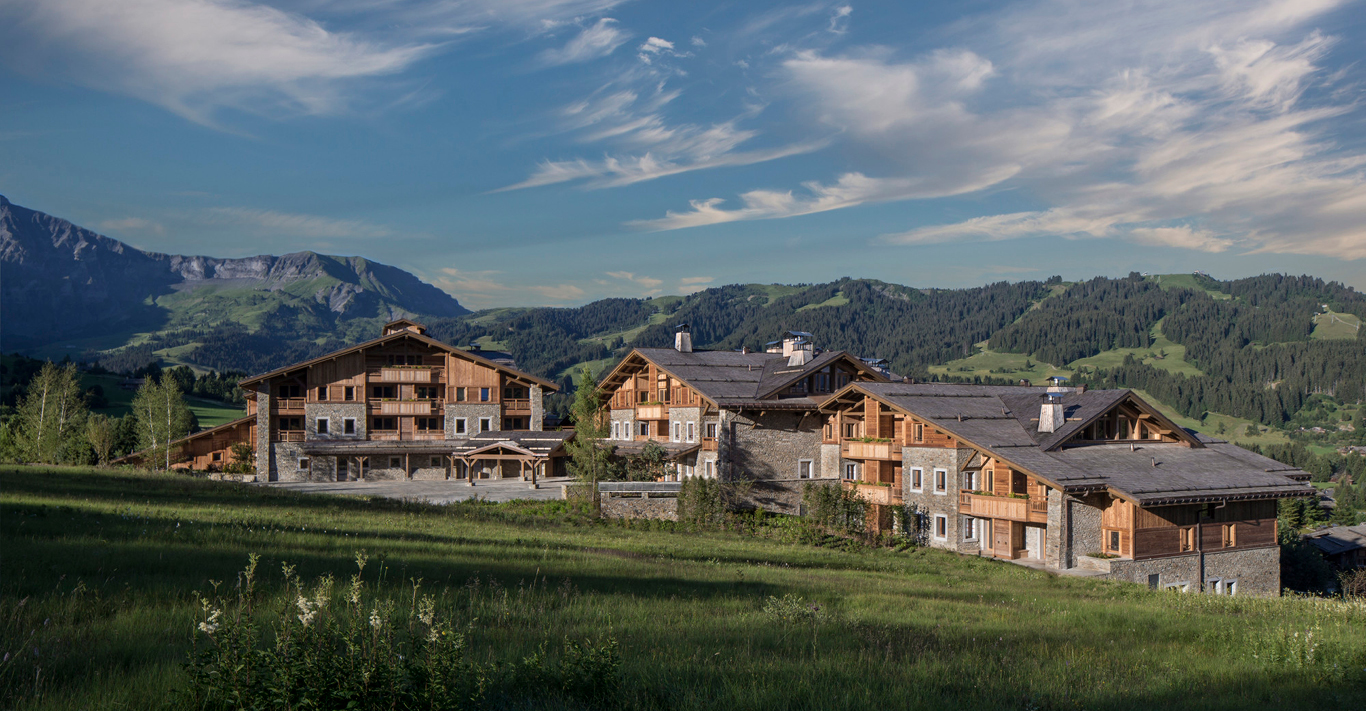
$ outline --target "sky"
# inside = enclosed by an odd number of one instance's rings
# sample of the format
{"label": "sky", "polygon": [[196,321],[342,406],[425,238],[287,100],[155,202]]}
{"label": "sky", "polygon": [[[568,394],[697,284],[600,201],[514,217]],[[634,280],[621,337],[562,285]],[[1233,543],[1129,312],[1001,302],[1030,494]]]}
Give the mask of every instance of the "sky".
{"label": "sky", "polygon": [[150,251],[230,257],[305,251],[361,256],[403,268],[451,293],[467,307],[579,304],[604,297],[682,294],[728,283],[815,283],[851,275],[923,287],[963,287],[1004,280],[1201,271],[1225,279],[1271,272],[1307,273],[1366,289],[1366,9],[1346,0],[939,2],[664,2],[593,0],[0,0],[0,195]]}

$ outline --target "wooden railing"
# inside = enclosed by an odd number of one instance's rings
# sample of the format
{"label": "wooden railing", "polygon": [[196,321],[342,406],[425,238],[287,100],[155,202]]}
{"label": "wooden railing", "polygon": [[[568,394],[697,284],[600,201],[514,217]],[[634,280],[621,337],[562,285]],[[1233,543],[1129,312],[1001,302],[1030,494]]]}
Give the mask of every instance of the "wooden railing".
{"label": "wooden railing", "polygon": [[276,410],[303,410],[305,407],[305,398],[277,398],[272,401],[272,404]]}
{"label": "wooden railing", "polygon": [[1039,496],[1034,496],[1029,499],[1028,509],[1031,514],[1040,513],[1047,514],[1048,510],[1048,504],[1047,499]]}
{"label": "wooden railing", "polygon": [[280,442],[300,442],[305,441],[306,433],[300,430],[291,430],[287,431],[277,431],[275,441]]}
{"label": "wooden railing", "polygon": [[440,431],[417,431],[414,435],[414,440],[423,440],[427,441],[434,440],[445,440],[445,433]]}
{"label": "wooden railing", "polygon": [[849,458],[860,459],[895,460],[900,460],[902,456],[900,444],[894,441],[884,442],[869,442],[845,441],[842,446],[842,455]]}
{"label": "wooden railing", "polygon": [[400,440],[400,433],[395,430],[371,430],[368,434],[368,439],[375,441],[396,441]]}
{"label": "wooden railing", "polygon": [[519,398],[509,399],[504,398],[503,402],[507,411],[531,411],[531,403],[530,399],[523,399]]}
{"label": "wooden railing", "polygon": [[901,497],[894,487],[848,480],[843,480],[841,484],[844,490],[853,492],[868,503],[873,504],[887,505],[901,502]]}
{"label": "wooden railing", "polygon": [[707,437],[705,436],[701,438],[702,450],[705,451],[718,451],[717,437]]}
{"label": "wooden railing", "polygon": [[1028,499],[974,494],[963,490],[960,494],[960,513],[982,518],[1005,519],[1019,521],[1028,521]]}
{"label": "wooden railing", "polygon": [[651,405],[638,405],[636,408],[636,419],[644,419],[649,420],[666,419],[668,415],[664,405],[660,404],[655,404]]}
{"label": "wooden railing", "polygon": [[428,400],[416,400],[414,401],[380,401],[379,406],[379,412],[383,415],[430,415],[433,410],[434,401]]}
{"label": "wooden railing", "polygon": [[412,383],[429,383],[441,381],[442,368],[415,366],[411,367],[381,367],[368,370],[369,380],[373,382]]}

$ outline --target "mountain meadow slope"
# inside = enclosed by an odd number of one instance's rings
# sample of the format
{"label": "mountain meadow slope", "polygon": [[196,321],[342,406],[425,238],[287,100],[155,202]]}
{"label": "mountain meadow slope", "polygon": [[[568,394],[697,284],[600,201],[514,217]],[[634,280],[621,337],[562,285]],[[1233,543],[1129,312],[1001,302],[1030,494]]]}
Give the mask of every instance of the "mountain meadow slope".
{"label": "mountain meadow slope", "polygon": [[[725,531],[657,521],[611,522],[591,519],[565,502],[464,503],[442,506],[314,495],[173,475],[43,467],[0,468],[0,534],[5,542],[5,576],[0,581],[0,706],[20,710],[200,707],[188,689],[187,654],[219,648],[240,632],[238,595],[252,590],[252,619],[267,640],[299,627],[307,610],[363,629],[367,640],[420,640],[434,624],[461,634],[465,664],[478,664],[480,705],[467,700],[461,708],[776,709],[958,708],[1097,709],[1359,708],[1366,703],[1366,608],[1359,602],[1313,598],[1254,599],[1152,592],[1140,586],[1070,577],[926,548],[877,549],[811,532],[797,518],[742,518]],[[329,679],[310,694],[322,708],[373,708],[372,696],[350,696],[361,682],[358,674]],[[265,695],[308,661],[264,677],[199,681]],[[252,578],[242,576],[251,553],[260,557]],[[357,576],[357,553],[369,562]]]}

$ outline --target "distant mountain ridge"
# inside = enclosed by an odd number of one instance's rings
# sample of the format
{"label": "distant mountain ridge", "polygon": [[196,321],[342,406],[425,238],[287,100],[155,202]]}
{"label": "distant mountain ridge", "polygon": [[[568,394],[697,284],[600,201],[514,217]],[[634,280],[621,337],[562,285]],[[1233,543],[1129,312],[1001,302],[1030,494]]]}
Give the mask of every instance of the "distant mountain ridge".
{"label": "distant mountain ridge", "polygon": [[234,322],[257,328],[274,318],[283,326],[302,319],[315,329],[351,319],[388,319],[402,316],[453,317],[469,313],[450,295],[403,270],[359,257],[339,257],[308,252],[235,258],[171,255],[141,250],[53,216],[16,205],[0,195],[0,337],[6,350],[33,348],[49,343],[125,332]]}

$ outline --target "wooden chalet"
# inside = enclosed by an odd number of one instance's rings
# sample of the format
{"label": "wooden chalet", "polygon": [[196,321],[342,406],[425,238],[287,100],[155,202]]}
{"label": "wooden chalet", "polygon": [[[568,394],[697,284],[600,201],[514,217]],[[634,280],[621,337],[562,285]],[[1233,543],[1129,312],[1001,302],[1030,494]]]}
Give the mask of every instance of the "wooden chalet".
{"label": "wooden chalet", "polygon": [[[423,325],[402,318],[385,325],[379,338],[309,360],[245,379],[240,384],[247,396],[247,418],[177,441],[182,466],[204,469],[229,457],[232,443],[249,442],[254,449],[256,474],[263,480],[346,480],[366,478],[476,478],[492,476],[549,476],[558,471],[565,435],[543,432],[543,394],[558,390],[556,384],[516,369],[507,356],[492,360],[477,352],[457,349],[428,336]],[[507,443],[470,457],[472,442],[482,447],[498,442]]]}
{"label": "wooden chalet", "polygon": [[890,506],[913,505],[924,515],[932,546],[1008,559],[1028,559],[1051,569],[1085,569],[1101,575],[1164,587],[1264,594],[1279,594],[1279,552],[1276,533],[1277,499],[1311,495],[1307,474],[1231,444],[1185,431],[1129,390],[1024,387],[858,382],[841,389],[824,403],[826,443],[839,445],[844,486],[872,503],[876,526],[890,525]]}
{"label": "wooden chalet", "polygon": [[671,479],[689,475],[779,481],[837,477],[837,448],[822,448],[818,405],[832,393],[851,382],[866,381],[886,382],[887,376],[844,351],[819,351],[805,333],[789,332],[767,352],[694,350],[688,325],[678,326],[674,348],[634,348],[601,380],[600,386],[611,411],[611,438],[619,453],[636,452],[648,441],[662,444],[677,467]]}

